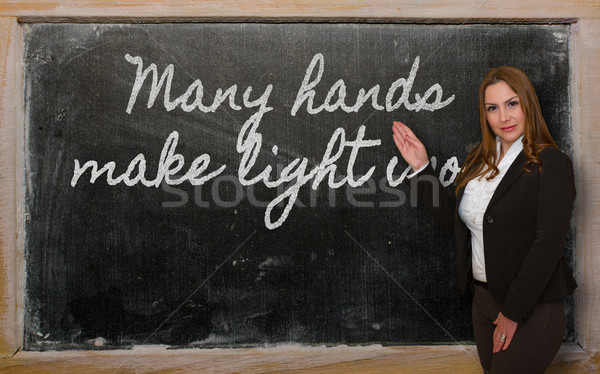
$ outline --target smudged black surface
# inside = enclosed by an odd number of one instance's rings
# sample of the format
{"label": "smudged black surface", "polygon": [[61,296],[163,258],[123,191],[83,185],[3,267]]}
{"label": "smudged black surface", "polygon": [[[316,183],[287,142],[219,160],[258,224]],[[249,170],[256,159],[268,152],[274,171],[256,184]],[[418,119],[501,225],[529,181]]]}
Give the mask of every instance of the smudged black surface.
{"label": "smudged black surface", "polygon": [[[240,94],[250,84],[258,96],[269,83],[274,85],[269,104],[275,109],[262,119],[263,149],[254,170],[279,163],[286,165],[296,157],[307,157],[313,166],[319,163],[334,129],[344,127],[350,140],[362,123],[367,127],[365,139],[382,139],[382,146],[361,150],[355,168],[357,175],[376,165],[375,182],[384,177],[388,159],[397,154],[391,138],[391,120],[401,120],[410,125],[438,160],[438,169],[453,155],[463,162],[469,146],[479,141],[477,95],[480,79],[490,67],[505,64],[520,67],[532,78],[553,137],[566,152],[572,154],[567,25],[234,24],[89,25],[41,24],[26,27],[27,134],[26,319],[25,344],[29,350],[87,347],[94,338],[103,337],[111,348],[154,342],[180,346],[240,346],[284,342],[314,343],[397,344],[452,342],[472,339],[469,298],[459,298],[455,278],[452,237],[439,229],[422,207],[410,208],[406,189],[397,189],[407,200],[401,207],[387,208],[382,204],[399,198],[379,188],[376,196],[356,195],[356,199],[374,203],[374,207],[354,207],[347,201],[345,188],[335,190],[332,199],[324,183],[315,195],[317,203],[311,206],[307,185],[301,189],[299,201],[310,207],[294,207],[283,226],[271,232],[263,224],[264,207],[251,206],[251,196],[269,202],[276,194],[257,185],[253,192],[224,180],[195,189],[186,183],[169,192],[161,188],[110,186],[100,180],[90,185],[88,173],[71,188],[74,160],[116,161],[119,174],[139,152],[148,160],[148,179],[153,177],[164,140],[175,129],[181,134],[177,151],[185,156],[187,164],[204,152],[212,155],[210,171],[226,163],[225,174],[235,179],[240,157],[234,146],[242,124],[255,111],[221,108],[215,113],[164,111],[161,92],[153,108],[146,109],[149,85],[145,85],[131,114],[125,112],[137,68],[124,59],[125,54],[143,57],[145,67],[155,62],[160,73],[169,64],[175,64],[172,99],[182,94],[194,79],[202,79],[207,97],[236,83]],[[367,104],[357,113],[336,112],[307,115],[304,106],[294,118],[289,114],[309,62],[317,52],[325,55],[325,72],[317,90],[316,103],[321,104],[333,82],[343,78],[347,86],[347,105],[353,105],[358,89],[381,85],[380,105],[391,82],[407,75],[416,56],[422,59],[411,97],[438,82],[444,89],[444,98],[455,95],[454,103],[436,112],[374,111]],[[212,187],[219,188],[221,200],[234,201],[238,192],[243,197],[237,206],[218,207],[210,196]],[[189,197],[183,207],[164,207],[163,202],[177,203],[183,194]],[[574,243],[571,235],[565,252],[571,256]],[[573,339],[572,312],[567,339]],[[278,157],[271,154],[272,144],[279,147]]]}

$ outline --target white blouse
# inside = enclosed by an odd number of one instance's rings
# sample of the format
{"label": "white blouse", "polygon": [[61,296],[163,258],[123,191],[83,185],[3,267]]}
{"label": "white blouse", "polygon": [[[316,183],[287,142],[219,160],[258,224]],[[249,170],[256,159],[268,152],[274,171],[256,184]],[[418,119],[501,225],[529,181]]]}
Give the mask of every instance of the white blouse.
{"label": "white blouse", "polygon": [[[499,170],[499,174],[491,180],[487,180],[484,176],[469,181],[466,186],[464,192],[458,211],[460,217],[472,233],[471,237],[472,251],[472,266],[474,279],[484,282],[487,282],[485,267],[483,232],[483,222],[484,214],[491,199],[498,185],[515,159],[523,149],[522,136],[511,145],[511,146],[497,166]],[[496,138],[497,146],[497,154],[500,155],[501,147],[499,138]]]}

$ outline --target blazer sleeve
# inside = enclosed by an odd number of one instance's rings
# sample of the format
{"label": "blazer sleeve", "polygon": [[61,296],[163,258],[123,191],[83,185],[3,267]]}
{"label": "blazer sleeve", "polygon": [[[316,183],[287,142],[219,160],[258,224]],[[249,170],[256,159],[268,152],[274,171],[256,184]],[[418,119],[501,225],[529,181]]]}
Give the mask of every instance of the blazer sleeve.
{"label": "blazer sleeve", "polygon": [[447,230],[452,232],[454,231],[455,209],[456,200],[455,196],[448,191],[440,182],[435,171],[430,163],[426,168],[410,179],[407,178],[402,182],[410,187],[410,200],[412,204],[416,199],[413,197],[415,192],[419,198],[424,204],[440,225]]}
{"label": "blazer sleeve", "polygon": [[554,148],[549,148],[541,152],[542,169],[539,173],[538,186],[535,238],[516,277],[511,283],[502,306],[502,313],[509,319],[519,322],[523,321],[537,302],[544,291],[562,257],[575,195],[573,168],[572,163],[568,156]]}

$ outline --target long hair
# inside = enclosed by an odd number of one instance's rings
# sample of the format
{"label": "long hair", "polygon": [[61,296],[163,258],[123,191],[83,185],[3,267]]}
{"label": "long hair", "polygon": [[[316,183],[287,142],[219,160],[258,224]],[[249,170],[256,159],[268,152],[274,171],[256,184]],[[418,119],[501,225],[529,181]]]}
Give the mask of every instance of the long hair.
{"label": "long hair", "polygon": [[495,135],[488,124],[486,119],[485,104],[485,91],[488,86],[502,81],[508,84],[511,88],[518,95],[525,118],[523,144],[523,150],[527,161],[523,167],[529,173],[533,165],[541,169],[542,165],[538,154],[546,147],[557,147],[549,132],[545,121],[542,115],[538,99],[532,84],[524,72],[511,66],[500,66],[490,70],[483,79],[479,91],[479,101],[480,123],[482,138],[482,142],[469,153],[458,177],[456,188],[456,193],[471,180],[491,172],[486,178],[490,180],[498,175],[499,171],[496,165],[497,153]]}

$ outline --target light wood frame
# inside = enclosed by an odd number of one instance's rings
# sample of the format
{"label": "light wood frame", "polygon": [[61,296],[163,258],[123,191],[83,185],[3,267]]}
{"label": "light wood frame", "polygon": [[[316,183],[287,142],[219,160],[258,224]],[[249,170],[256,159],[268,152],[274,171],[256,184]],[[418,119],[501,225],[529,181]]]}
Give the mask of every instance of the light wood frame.
{"label": "light wood frame", "polygon": [[23,337],[23,287],[24,281],[23,230],[25,219],[23,212],[23,188],[20,184],[23,167],[23,135],[24,121],[22,32],[20,22],[121,22],[242,21],[295,21],[391,21],[424,23],[521,22],[567,22],[573,25],[570,45],[572,116],[577,195],[575,210],[575,275],[579,286],[575,294],[577,343],[588,353],[600,351],[600,272],[600,225],[600,56],[600,0],[438,0],[434,1],[388,0],[258,0],[236,1],[231,0],[201,1],[121,0],[54,1],[4,0],[0,3],[0,356],[11,356],[21,348]]}

